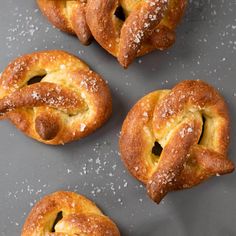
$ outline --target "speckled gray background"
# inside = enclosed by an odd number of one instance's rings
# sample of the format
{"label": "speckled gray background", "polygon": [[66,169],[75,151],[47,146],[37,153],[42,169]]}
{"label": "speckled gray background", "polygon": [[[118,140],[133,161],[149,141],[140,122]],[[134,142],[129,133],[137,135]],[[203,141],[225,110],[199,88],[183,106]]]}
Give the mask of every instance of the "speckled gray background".
{"label": "speckled gray background", "polygon": [[236,6],[236,0],[196,0],[190,1],[186,16],[178,31],[177,42],[173,48],[166,52],[155,52],[138,60],[127,70],[123,70],[118,64],[115,59],[104,51],[94,42],[90,47],[83,47],[76,38],[67,35],[54,28],[42,17],[33,0],[10,0],[1,2],[0,13],[0,72],[4,69],[8,62],[17,56],[37,50],[50,49],[64,49],[79,56],[108,81],[113,94],[114,110],[113,116],[105,126],[96,133],[81,141],[61,147],[46,146],[26,137],[6,121],[0,121],[0,231],[2,236],[11,236],[20,235],[22,225],[33,204],[44,195],[59,189],[72,190],[85,195],[96,202],[106,214],[115,220],[124,236],[140,236],[144,235],[153,236],[205,236],[230,236],[236,235],[236,191],[235,187],[236,173],[222,177],[216,177],[193,189],[169,194],[160,205],[156,205],[146,197],[145,188],[128,174],[120,160],[118,149],[118,138],[121,125],[124,118],[128,111],[137,100],[145,94],[154,89],[170,88],[179,81],[186,79],[202,79],[217,87],[225,97],[230,107],[232,119],[232,135],[230,153],[230,158],[236,161],[236,130],[235,126],[236,114]]}

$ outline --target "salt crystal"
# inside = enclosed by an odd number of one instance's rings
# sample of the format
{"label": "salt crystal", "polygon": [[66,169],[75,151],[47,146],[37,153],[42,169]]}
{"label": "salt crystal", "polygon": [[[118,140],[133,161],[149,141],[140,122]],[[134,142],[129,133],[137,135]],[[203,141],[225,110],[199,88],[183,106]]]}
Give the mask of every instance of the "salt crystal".
{"label": "salt crystal", "polygon": [[36,92],[34,90],[31,96],[35,99],[38,100],[40,97],[40,95]]}
{"label": "salt crystal", "polygon": [[61,70],[65,70],[66,69],[66,65],[62,64],[61,63],[60,68]]}
{"label": "salt crystal", "polygon": [[148,117],[148,113],[146,112],[144,112],[143,115],[144,117]]}
{"label": "salt crystal", "polygon": [[190,133],[194,132],[192,131],[194,130],[190,127],[186,130]]}
{"label": "salt crystal", "polygon": [[83,132],[84,132],[84,131],[86,127],[86,126],[83,122],[80,126],[80,131]]}

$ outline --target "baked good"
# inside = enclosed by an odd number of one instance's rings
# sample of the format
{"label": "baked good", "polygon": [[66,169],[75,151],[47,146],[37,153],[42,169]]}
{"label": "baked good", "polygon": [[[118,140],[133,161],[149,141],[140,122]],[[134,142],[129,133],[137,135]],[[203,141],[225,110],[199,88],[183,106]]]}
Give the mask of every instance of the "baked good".
{"label": "baked good", "polygon": [[187,3],[187,0],[145,0],[140,1],[132,0],[112,0],[108,1],[100,0],[72,0],[36,0],[42,12],[54,26],[68,33],[77,35],[81,42],[86,45],[90,43],[93,36],[102,47],[118,59],[121,65],[126,68],[130,65],[135,58],[143,55],[157,49],[162,50],[169,48],[175,43],[175,30],[184,14]]}
{"label": "baked good", "polygon": [[91,41],[92,37],[91,33],[86,22],[85,7],[86,9],[86,0],[37,0],[38,5],[41,11],[54,26],[65,32],[76,35],[79,39],[84,45],[88,45]]}
{"label": "baked good", "polygon": [[184,81],[178,84],[171,90],[158,90],[151,93],[142,98],[132,109],[128,114],[124,122],[121,133],[120,142],[120,149],[122,158],[126,166],[132,175],[146,185],[148,194],[155,202],[159,203],[168,192],[181,189],[190,188],[215,175],[221,175],[229,173],[234,170],[234,164],[227,158],[227,154],[229,142],[229,113],[225,101],[217,91],[205,82],[197,80],[198,81]]}
{"label": "baked good", "polygon": [[86,15],[87,23],[93,36],[102,47],[114,56],[118,58],[118,60],[123,67],[127,68],[137,56],[140,56],[148,53],[156,49],[163,50],[172,46],[175,41],[175,30],[181,19],[185,11],[187,0],[143,0],[139,1],[133,0],[112,0],[108,1],[100,0],[87,0]]}
{"label": "baked good", "polygon": [[46,51],[29,54],[18,58],[9,64],[0,77],[0,112],[2,117],[10,120],[16,127],[29,136],[37,140],[46,144],[64,144],[84,137],[93,132],[104,124],[111,115],[112,107],[112,101],[109,89],[105,81],[97,74],[89,69],[89,67],[78,58],[63,51],[51,50],[53,51]]}
{"label": "baked good", "polygon": [[57,235],[64,236],[68,235],[99,236],[119,236],[120,234],[118,229],[116,225],[106,216],[101,212],[95,204],[83,196],[72,192],[56,192],[46,196],[35,205],[27,218],[22,230],[21,236],[34,236],[43,235],[48,236]]}

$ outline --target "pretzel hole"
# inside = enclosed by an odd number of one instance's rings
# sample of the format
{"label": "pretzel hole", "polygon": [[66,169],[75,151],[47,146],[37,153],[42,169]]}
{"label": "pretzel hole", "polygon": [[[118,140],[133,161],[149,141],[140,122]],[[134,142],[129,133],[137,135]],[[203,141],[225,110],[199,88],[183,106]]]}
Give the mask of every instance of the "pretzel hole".
{"label": "pretzel hole", "polygon": [[203,122],[202,127],[202,132],[198,142],[198,144],[202,144],[201,143],[203,139],[205,128],[206,123],[206,119],[203,115],[202,118]]}
{"label": "pretzel hole", "polygon": [[29,85],[41,82],[41,80],[46,76],[44,75],[40,76],[36,76],[30,79],[27,83],[27,85]]}
{"label": "pretzel hole", "polygon": [[58,211],[58,213],[53,224],[51,232],[55,232],[55,227],[59,221],[63,218],[63,214],[61,210],[59,213]]}
{"label": "pretzel hole", "polygon": [[116,10],[114,14],[116,14],[114,15],[122,21],[125,21],[126,17],[123,9],[120,5]]}
{"label": "pretzel hole", "polygon": [[160,156],[163,149],[159,143],[157,142],[155,142],[153,147],[152,150],[152,154],[158,157]]}

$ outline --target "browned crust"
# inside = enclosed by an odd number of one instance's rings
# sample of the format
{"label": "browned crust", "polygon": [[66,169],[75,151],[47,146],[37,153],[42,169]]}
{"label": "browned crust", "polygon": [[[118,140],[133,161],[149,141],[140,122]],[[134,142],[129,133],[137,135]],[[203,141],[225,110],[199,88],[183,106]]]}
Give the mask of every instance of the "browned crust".
{"label": "browned crust", "polygon": [[[180,176],[186,162],[188,158],[188,154],[191,148],[199,139],[201,133],[195,132],[188,132],[188,128],[192,130],[201,128],[201,122],[196,121],[192,120],[188,120],[188,121],[182,124],[178,128],[179,132],[175,132],[168,141],[163,150],[161,154],[160,158],[158,162],[158,167],[148,182],[147,186],[147,190],[149,195],[155,202],[159,203],[166,194],[174,188],[174,186],[178,185],[178,180]],[[185,132],[183,137],[181,131]]]}
{"label": "browned crust", "polygon": [[87,23],[94,37],[99,44],[110,53],[114,56],[117,56],[119,37],[120,33],[119,32],[121,27],[121,23],[118,19],[114,18],[114,14],[116,9],[119,5],[117,0],[106,0],[102,1],[98,0],[99,1],[94,1],[90,0],[92,1],[87,1],[87,5],[86,14]]}
{"label": "browned crust", "polygon": [[[147,189],[151,198],[158,203],[168,192],[192,187],[214,175],[231,173],[234,169],[234,164],[227,158],[227,154],[229,142],[229,114],[226,103],[219,93],[211,86],[202,81],[183,81],[175,86],[172,90],[168,91],[161,90],[149,94],[140,100],[132,109],[127,116],[124,122],[121,133],[120,142],[120,149],[122,158],[126,166],[132,175],[147,185]],[[157,140],[163,148],[163,150],[160,157],[154,157],[152,153],[152,148]],[[202,116],[205,116],[204,135],[201,137],[203,122]]]}
{"label": "browned crust", "polygon": [[153,164],[153,160],[149,154],[147,158],[147,153],[151,154],[150,153],[155,142],[155,138],[151,128],[152,124],[153,111],[155,107],[157,101],[159,100],[169,92],[162,90],[153,92],[147,95],[138,101],[136,105],[131,109],[126,118],[123,124],[119,144],[120,142],[120,148],[121,156],[126,166],[132,175],[143,183],[147,183],[153,172],[154,167]]}
{"label": "browned crust", "polygon": [[85,11],[86,6],[86,2],[81,0],[75,0],[71,1],[65,0],[37,0],[38,5],[41,11],[54,26],[65,32],[76,35],[83,44],[87,45],[91,42],[92,36],[88,26],[86,22]]}
{"label": "browned crust", "polygon": [[[84,63],[74,56],[62,51],[46,51],[26,55],[21,57],[10,63],[3,73],[0,79],[0,111],[4,117],[10,119],[16,127],[29,136],[41,142],[54,145],[67,143],[79,139],[88,135],[93,132],[104,124],[110,116],[112,111],[112,101],[109,89],[105,81],[97,74],[89,69]],[[45,75],[41,82],[29,85],[27,84],[31,77]],[[52,120],[54,121],[55,126],[49,125]],[[48,123],[46,117],[51,117]]]}
{"label": "browned crust", "polygon": [[[206,123],[211,118],[216,119],[218,123],[217,123],[215,128],[217,133],[211,141],[216,140],[212,148],[226,156],[229,142],[229,114],[227,106],[224,100],[220,94],[212,87],[206,83],[202,81],[183,81],[177,85],[172,89],[171,93],[164,98],[158,107],[156,106],[154,113],[153,124],[153,129],[157,137],[159,138],[162,132],[165,132],[166,123],[169,122],[170,126],[168,128],[169,130],[176,125],[177,122],[182,121],[184,117],[191,114],[193,112],[200,112],[206,119]],[[170,122],[173,118],[175,122]]]}
{"label": "browned crust", "polygon": [[[167,1],[163,0],[158,1],[154,0],[144,1],[137,1],[137,3],[130,1],[109,0],[96,0],[98,1],[88,0],[87,2],[86,17],[89,27],[93,35],[100,45],[110,53],[118,58],[120,64],[126,68],[138,56],[143,55],[153,50],[158,49],[162,50],[170,47],[175,41],[175,29],[183,15],[187,4],[187,0],[176,1],[178,0],[171,0]],[[114,15],[118,6],[122,6],[125,12],[127,17],[124,23]]]}
{"label": "browned crust", "polygon": [[86,17],[86,4],[84,3],[79,5],[77,6],[79,7],[74,7],[71,14],[71,21],[72,27],[75,33],[81,42],[85,45],[89,45],[91,43],[93,36],[92,38],[91,32],[87,24]]}
{"label": "browned crust", "polygon": [[[97,208],[95,204],[86,198],[78,194],[71,192],[66,192],[62,191],[60,192],[56,192],[46,196],[37,203],[33,208],[27,218],[22,230],[21,236],[46,235],[78,235],[80,234],[94,236],[101,236],[105,235],[120,236],[119,231],[116,225],[107,217],[103,215],[101,211]],[[55,232],[52,232],[53,225],[59,212],[62,212],[63,217],[55,226]]]}
{"label": "browned crust", "polygon": [[140,48],[144,41],[148,39],[156,27],[161,21],[163,19],[168,8],[168,1],[164,0],[150,0],[148,1],[140,2],[136,7],[134,11],[130,13],[129,17],[126,20],[121,30],[120,38],[120,42],[118,56],[118,60],[125,68],[133,61],[137,54]]}

